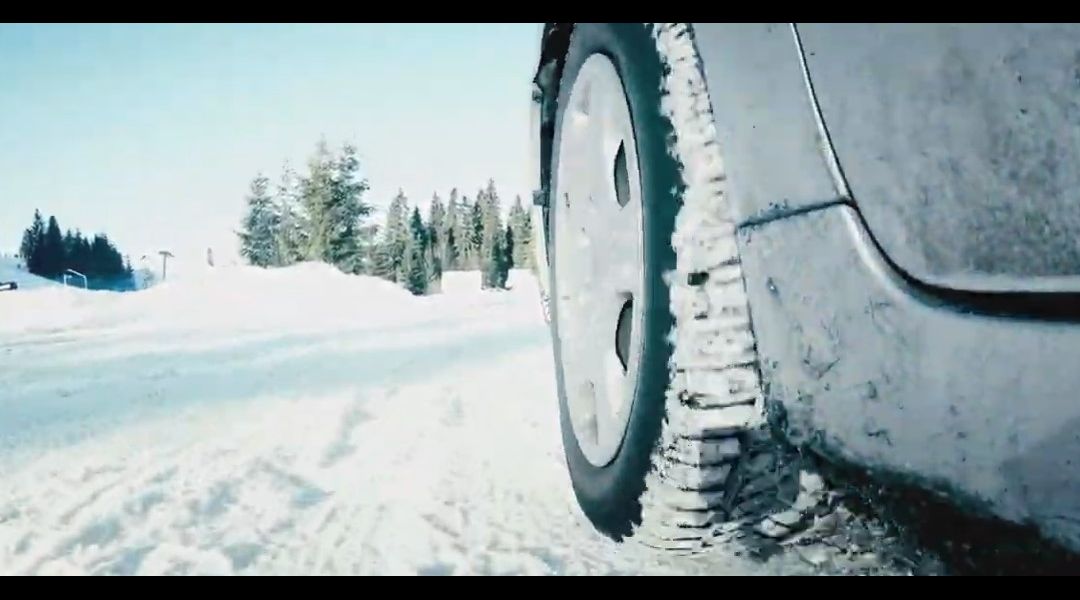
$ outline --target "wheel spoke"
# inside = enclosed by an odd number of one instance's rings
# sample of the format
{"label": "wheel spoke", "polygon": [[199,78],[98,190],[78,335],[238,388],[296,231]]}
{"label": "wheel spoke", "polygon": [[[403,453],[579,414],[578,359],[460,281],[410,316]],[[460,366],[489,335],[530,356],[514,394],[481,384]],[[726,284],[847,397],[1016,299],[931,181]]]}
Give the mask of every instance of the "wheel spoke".
{"label": "wheel spoke", "polygon": [[609,212],[610,218],[608,227],[610,232],[605,238],[605,243],[596,251],[605,266],[603,277],[610,292],[620,295],[633,294],[641,286],[642,268],[640,218],[637,206],[631,204],[621,208],[616,205],[615,209]]}
{"label": "wheel spoke", "polygon": [[[598,377],[599,381],[594,381],[596,393],[594,406],[597,425],[597,444],[601,447],[605,448],[617,443],[616,437],[621,437],[622,432],[617,421],[618,408],[612,406],[612,393],[618,391],[611,389],[610,382],[603,378]],[[594,361],[595,365],[593,371],[598,375],[605,373],[605,356],[595,356]]]}

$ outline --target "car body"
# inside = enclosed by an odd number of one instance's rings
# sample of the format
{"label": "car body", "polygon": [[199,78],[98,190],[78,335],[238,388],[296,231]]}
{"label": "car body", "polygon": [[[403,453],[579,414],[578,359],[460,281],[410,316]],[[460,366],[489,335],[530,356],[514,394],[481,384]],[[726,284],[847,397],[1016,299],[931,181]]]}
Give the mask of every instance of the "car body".
{"label": "car body", "polygon": [[[715,137],[723,156],[725,183],[751,317],[765,414],[787,441],[833,460],[856,465],[883,479],[914,484],[972,512],[1036,527],[1044,535],[1080,551],[1080,222],[1080,26],[1065,24],[709,24],[688,26],[707,89]],[[551,170],[559,73],[575,24],[544,25],[532,100],[536,239],[550,242]],[[539,265],[548,265],[549,249],[542,242],[537,248]],[[549,290],[552,277],[544,271],[541,280]]]}

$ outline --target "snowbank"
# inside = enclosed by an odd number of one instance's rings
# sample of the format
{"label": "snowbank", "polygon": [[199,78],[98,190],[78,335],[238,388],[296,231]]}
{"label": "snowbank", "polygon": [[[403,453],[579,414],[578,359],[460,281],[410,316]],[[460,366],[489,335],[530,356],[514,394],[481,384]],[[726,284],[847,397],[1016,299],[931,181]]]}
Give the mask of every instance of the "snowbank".
{"label": "snowbank", "polygon": [[242,266],[186,271],[183,276],[169,279],[148,289],[136,292],[85,291],[63,286],[40,286],[22,293],[0,295],[0,332],[55,330],[83,330],[107,327],[220,330],[224,328],[251,330],[282,323],[315,327],[399,321],[418,299],[396,285],[377,278],[347,275],[323,263],[305,263],[285,268],[270,269]]}

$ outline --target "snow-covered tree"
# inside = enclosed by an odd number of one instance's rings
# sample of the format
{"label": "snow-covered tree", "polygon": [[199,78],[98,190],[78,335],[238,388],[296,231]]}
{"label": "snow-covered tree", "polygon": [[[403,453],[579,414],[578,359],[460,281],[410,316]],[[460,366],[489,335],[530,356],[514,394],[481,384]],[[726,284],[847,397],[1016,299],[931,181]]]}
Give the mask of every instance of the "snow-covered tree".
{"label": "snow-covered tree", "polygon": [[477,233],[477,227],[480,222],[479,215],[476,211],[476,205],[470,201],[467,196],[462,196],[461,200],[457,207],[455,221],[454,237],[457,256],[455,263],[455,268],[465,270],[478,268],[477,253],[479,237]]}
{"label": "snow-covered tree", "polygon": [[283,167],[281,177],[275,191],[273,209],[279,220],[279,225],[275,240],[279,259],[278,266],[287,266],[307,259],[307,252],[310,245],[309,238],[309,219],[300,198],[300,178],[287,162]]}
{"label": "snow-covered tree", "polygon": [[336,171],[332,180],[332,193],[334,212],[334,220],[337,225],[331,238],[331,248],[332,262],[348,273],[363,273],[364,257],[368,250],[369,239],[365,239],[364,230],[364,219],[373,212],[373,206],[363,201],[363,195],[369,188],[368,181],[361,176],[356,147],[346,144],[342,149],[341,154],[336,163]]}
{"label": "snow-covered tree", "polygon": [[512,266],[516,268],[533,268],[534,258],[533,251],[531,213],[524,208],[520,196],[517,196],[508,216],[508,223],[512,233],[513,244],[512,253]]}
{"label": "snow-covered tree", "polygon": [[444,251],[444,270],[454,270],[459,268],[460,254],[460,233],[461,229],[460,225],[459,204],[457,197],[457,188],[451,190],[446,210],[446,219]]}
{"label": "snow-covered tree", "polygon": [[374,223],[369,223],[361,226],[358,230],[358,238],[360,249],[360,264],[359,273],[368,274],[377,274],[378,266],[378,238],[380,230],[379,226]]}
{"label": "snow-covered tree", "polygon": [[317,144],[315,153],[309,158],[307,174],[301,177],[299,183],[299,191],[301,203],[309,219],[308,226],[309,242],[305,258],[316,260],[325,260],[329,254],[330,237],[334,226],[332,214],[332,193],[331,186],[334,168],[333,158],[324,139]]}
{"label": "snow-covered tree", "polygon": [[309,217],[309,258],[329,263],[348,273],[360,272],[362,251],[359,230],[363,226],[362,219],[371,213],[372,208],[361,199],[368,186],[367,181],[360,176],[358,160],[354,146],[346,145],[343,149],[340,158],[334,158],[323,140],[317,147],[316,152],[309,162],[309,175],[302,180],[300,188],[303,204]]}
{"label": "snow-covered tree", "polygon": [[472,269],[477,269],[482,268],[484,247],[483,243],[484,233],[484,211],[485,199],[482,191],[477,195],[475,203],[471,205],[468,231],[469,239],[467,258],[467,268]]}
{"label": "snow-covered tree", "polygon": [[481,222],[480,267],[484,274],[482,287],[504,288],[506,280],[506,273],[509,268],[510,258],[507,254],[505,232],[502,222],[500,201],[493,180],[489,180],[488,187],[482,192],[481,201],[477,202]]}
{"label": "snow-covered tree", "polygon": [[391,202],[387,210],[386,223],[375,253],[375,274],[386,279],[397,282],[402,282],[404,278],[404,265],[407,241],[410,236],[409,231],[409,212],[408,201],[403,190],[399,189],[398,193]]}
{"label": "snow-covered tree", "polygon": [[240,240],[240,253],[250,264],[261,267],[276,266],[282,263],[279,244],[279,230],[281,223],[280,215],[270,195],[270,183],[268,178],[260,174],[252,180],[246,200],[247,210],[238,233]]}
{"label": "snow-covered tree", "polygon": [[432,270],[432,275],[436,277],[440,276],[446,265],[448,226],[448,221],[446,217],[446,210],[439,196],[435,193],[430,204],[428,222],[428,263]]}

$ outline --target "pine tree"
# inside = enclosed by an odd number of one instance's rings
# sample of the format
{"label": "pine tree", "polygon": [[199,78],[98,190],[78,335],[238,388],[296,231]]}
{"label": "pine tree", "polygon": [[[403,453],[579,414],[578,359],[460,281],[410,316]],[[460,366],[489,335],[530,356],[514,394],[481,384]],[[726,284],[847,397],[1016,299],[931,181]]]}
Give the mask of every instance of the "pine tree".
{"label": "pine tree", "polygon": [[512,239],[509,227],[507,227],[506,234],[499,236],[499,240],[495,252],[495,277],[493,281],[494,287],[498,289],[506,289],[508,280],[509,272],[512,265]]}
{"label": "pine tree", "polygon": [[44,240],[45,232],[45,225],[39,210],[35,210],[32,226],[25,230],[20,249],[20,253],[24,261],[27,270],[33,274],[42,275],[41,260],[41,248]]}
{"label": "pine tree", "polygon": [[460,225],[459,204],[457,198],[457,188],[451,189],[446,211],[446,228],[444,249],[444,270],[454,270],[459,268],[460,252]]}
{"label": "pine tree", "polygon": [[106,270],[107,256],[107,250],[100,234],[95,234],[90,241],[88,254],[86,258],[86,271],[83,273],[89,277],[96,277]]}
{"label": "pine tree", "polygon": [[73,265],[77,250],[76,244],[73,231],[71,229],[67,229],[63,235],[63,254],[64,258],[63,263],[66,268],[75,268]]}
{"label": "pine tree", "polygon": [[242,229],[238,234],[240,241],[240,253],[251,265],[263,267],[280,265],[282,261],[280,256],[278,240],[281,221],[269,192],[269,180],[260,173],[251,183],[247,202],[247,212],[242,223]]}
{"label": "pine tree", "polygon": [[90,254],[86,274],[88,278],[95,278],[114,281],[123,276],[125,272],[122,255],[118,251],[105,234],[95,234],[90,244]]}
{"label": "pine tree", "polygon": [[90,262],[91,258],[91,246],[90,239],[86,237],[83,237],[80,232],[77,236],[77,240],[79,247],[77,254],[78,259],[77,261],[78,267],[72,267],[86,275],[91,267]]}
{"label": "pine tree", "polygon": [[391,281],[400,282],[404,281],[404,264],[406,252],[406,245],[409,237],[409,217],[408,200],[401,189],[391,202],[387,210],[386,224],[382,232],[382,236],[376,251],[375,274]]}
{"label": "pine tree", "polygon": [[428,228],[428,263],[432,270],[432,276],[436,278],[441,277],[441,273],[445,268],[446,264],[448,229],[448,222],[446,216],[446,210],[436,192],[433,196],[429,209]]}
{"label": "pine tree", "polygon": [[501,230],[493,240],[488,259],[485,263],[483,271],[482,287],[492,289],[506,289],[510,264],[510,258],[506,235]]}
{"label": "pine tree", "polygon": [[482,269],[484,250],[484,199],[482,191],[477,197],[475,203],[471,206],[468,233],[469,237],[468,254],[468,269]]}
{"label": "pine tree", "polygon": [[299,189],[300,179],[287,162],[282,169],[282,175],[276,187],[273,208],[279,222],[279,226],[275,239],[276,250],[278,258],[277,266],[287,266],[307,259],[307,252],[310,245],[309,236],[309,220],[301,202]]}
{"label": "pine tree", "polygon": [[83,250],[85,241],[82,236],[81,231],[77,230],[73,233],[70,229],[66,231],[64,238],[65,262],[65,268],[69,268],[82,273],[86,274],[86,263],[88,252]]}
{"label": "pine tree", "polygon": [[478,240],[475,232],[478,215],[474,214],[476,209],[467,196],[463,196],[459,204],[455,221],[455,245],[457,253],[457,268],[463,270],[469,270],[478,268],[476,260],[476,247],[474,243]]}
{"label": "pine tree", "polygon": [[481,269],[486,275],[483,279],[483,288],[491,287],[500,288],[504,287],[506,278],[503,273],[508,269],[509,257],[505,253],[505,233],[502,225],[500,201],[493,180],[489,180],[487,188],[482,194],[482,203],[478,202],[482,228],[481,242],[479,254]]}
{"label": "pine tree", "polygon": [[514,229],[508,219],[503,238],[504,241],[503,246],[505,268],[507,271],[515,266],[513,257],[517,247],[516,239],[514,233]]}
{"label": "pine tree", "polygon": [[358,159],[355,148],[349,145],[344,147],[340,158],[334,159],[323,140],[317,147],[315,154],[309,162],[309,175],[301,181],[301,197],[309,218],[309,237],[308,258],[315,260],[321,260],[350,273],[360,272],[362,252],[359,231],[363,224],[362,219],[371,213],[372,208],[361,199],[368,186],[367,181],[360,176]]}
{"label": "pine tree", "polygon": [[532,233],[531,214],[524,208],[520,196],[517,196],[508,216],[508,223],[513,232],[512,267],[517,268],[532,268],[534,263],[532,241]]}
{"label": "pine tree", "polygon": [[23,264],[27,270],[30,270],[29,263],[30,258],[33,257],[36,252],[36,240],[28,227],[24,232],[21,240],[19,254],[23,261]]}
{"label": "pine tree", "polygon": [[55,216],[50,216],[43,240],[39,251],[41,255],[41,274],[46,277],[57,278],[64,270],[64,251],[63,236]]}
{"label": "pine tree", "polygon": [[309,218],[308,225],[309,240],[305,255],[306,259],[326,261],[329,254],[329,238],[334,225],[331,210],[332,201],[331,180],[333,176],[333,159],[324,139],[318,143],[314,155],[308,160],[308,174],[300,178],[299,185],[300,200]]}
{"label": "pine tree", "polygon": [[335,169],[331,181],[332,220],[334,224],[328,244],[331,262],[347,273],[363,273],[364,262],[363,258],[367,250],[362,232],[363,220],[372,213],[373,208],[363,201],[363,195],[369,188],[368,181],[361,176],[359,160],[355,146],[345,144],[335,164]]}
{"label": "pine tree", "polygon": [[365,274],[377,274],[378,268],[378,238],[380,230],[378,224],[370,223],[361,226],[358,230],[358,237],[360,249],[360,268],[359,272]]}
{"label": "pine tree", "polygon": [[85,258],[82,252],[82,241],[81,234],[77,235],[73,230],[67,229],[63,236],[63,260],[61,264],[61,273],[67,269],[72,269],[80,272],[85,273]]}
{"label": "pine tree", "polygon": [[406,245],[405,268],[405,287],[415,295],[423,295],[427,292],[430,273],[426,258],[428,254],[427,249],[428,243],[426,229],[424,225],[418,208],[414,207],[409,224],[409,234]]}
{"label": "pine tree", "polygon": [[373,231],[365,228],[364,219],[374,212],[372,206],[364,202],[363,197],[368,188],[367,181],[360,174],[360,161],[353,146],[346,145],[338,158],[329,153],[325,141],[321,141],[308,164],[308,176],[299,181],[299,195],[303,213],[302,226],[306,232],[305,249],[302,254],[308,260],[322,260],[347,273],[360,273],[365,271],[366,256],[372,254],[370,235]]}

